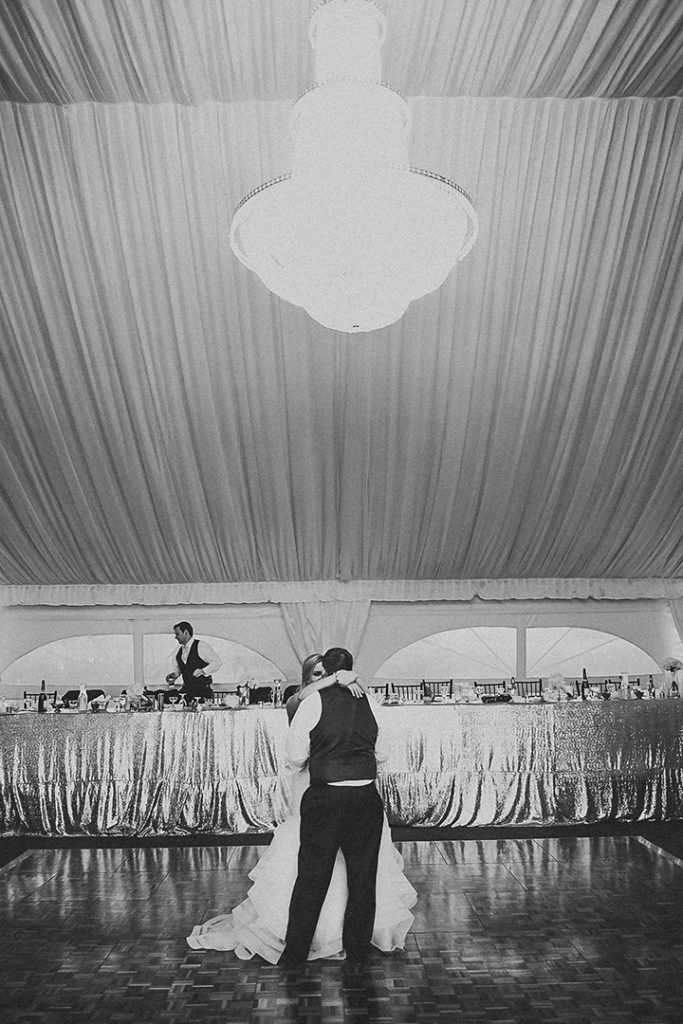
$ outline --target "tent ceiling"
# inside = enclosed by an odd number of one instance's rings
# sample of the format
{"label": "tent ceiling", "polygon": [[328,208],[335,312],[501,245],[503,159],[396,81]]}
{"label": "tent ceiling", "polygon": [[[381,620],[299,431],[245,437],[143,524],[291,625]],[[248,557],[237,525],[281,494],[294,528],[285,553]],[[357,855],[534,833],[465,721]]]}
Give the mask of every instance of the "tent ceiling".
{"label": "tent ceiling", "polygon": [[[293,99],[312,83],[312,52],[306,35],[314,0],[73,0],[16,0],[2,4],[0,52],[3,70],[0,99],[32,103],[121,102],[194,104],[207,101],[231,103]],[[386,79],[408,96],[659,97],[679,95],[683,81],[680,6],[661,0],[427,0],[381,0],[389,25],[382,60]]]}
{"label": "tent ceiling", "polygon": [[386,0],[385,79],[407,95],[413,119],[412,163],[451,176],[473,195],[480,219],[480,240],[439,291],[412,305],[400,323],[368,335],[346,336],[327,331],[269,293],[232,255],[227,238],[232,211],[244,192],[289,168],[288,112],[296,95],[311,82],[312,64],[306,33],[311,4],[302,0],[14,0],[0,6],[0,585],[125,584],[282,580],[603,577],[678,577],[683,575],[683,382],[682,327],[683,8],[666,0]]}

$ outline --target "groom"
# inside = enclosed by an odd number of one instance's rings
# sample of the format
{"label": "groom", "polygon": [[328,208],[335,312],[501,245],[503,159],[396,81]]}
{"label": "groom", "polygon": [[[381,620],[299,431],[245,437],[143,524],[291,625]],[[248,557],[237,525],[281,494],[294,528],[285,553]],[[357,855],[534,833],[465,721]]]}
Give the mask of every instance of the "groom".
{"label": "groom", "polygon": [[[374,925],[377,864],[383,823],[383,806],[375,785],[377,762],[386,760],[387,754],[382,750],[378,720],[373,700],[356,698],[343,686],[331,686],[312,695],[302,702],[290,726],[286,748],[287,763],[298,771],[309,765],[310,784],[301,801],[300,845],[297,878],[291,898],[285,944],[279,963],[298,963],[306,960],[329,884],[338,850],[342,850],[346,862],[348,895],[343,927],[343,944],[348,960],[361,963],[368,955]],[[353,668],[352,655],[342,648],[332,648],[323,655],[323,666],[327,676]]]}

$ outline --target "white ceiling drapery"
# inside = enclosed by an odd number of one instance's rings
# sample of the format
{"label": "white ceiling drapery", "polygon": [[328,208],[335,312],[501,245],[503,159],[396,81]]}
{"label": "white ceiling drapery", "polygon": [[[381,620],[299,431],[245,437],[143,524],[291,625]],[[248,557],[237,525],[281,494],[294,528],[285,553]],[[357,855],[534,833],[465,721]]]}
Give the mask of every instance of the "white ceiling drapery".
{"label": "white ceiling drapery", "polygon": [[295,94],[310,82],[306,35],[309,5],[292,2],[74,2],[54,5],[21,0],[0,14],[0,264],[4,269],[0,303],[0,583],[8,587],[203,585],[277,581],[419,581],[587,579],[672,580],[683,575],[680,499],[683,482],[682,254],[683,132],[680,11],[666,2],[388,2],[385,76],[411,97],[413,163],[446,173],[473,194],[481,223],[478,245],[438,292],[411,306],[399,324],[363,337],[333,334],[273,296],[233,258],[227,241],[231,213],[243,193],[289,167],[288,113]]}
{"label": "white ceiling drapery", "polygon": [[[0,54],[3,70],[0,97],[16,102],[70,104],[85,101],[196,104],[211,100],[227,103],[293,98],[311,84],[313,61],[307,35],[309,17],[316,0],[125,0],[71,0],[67,3],[18,0],[4,6],[1,17]],[[409,96],[437,96],[604,97],[680,95],[681,84],[681,9],[667,0],[438,0],[381,0],[389,24],[382,56],[385,80]]]}

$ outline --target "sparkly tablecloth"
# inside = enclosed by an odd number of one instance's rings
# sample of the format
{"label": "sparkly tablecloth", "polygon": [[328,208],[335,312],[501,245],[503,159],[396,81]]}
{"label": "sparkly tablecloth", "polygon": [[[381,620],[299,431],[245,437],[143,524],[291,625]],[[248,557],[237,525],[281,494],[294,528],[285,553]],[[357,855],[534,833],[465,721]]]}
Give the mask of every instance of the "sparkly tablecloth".
{"label": "sparkly tablecloth", "polygon": [[[391,825],[411,826],[470,826],[683,818],[683,702],[655,701],[543,705],[476,705],[406,706],[384,709],[392,752],[378,780]],[[252,708],[244,710],[66,715],[0,715],[0,834],[77,835],[132,835],[269,832],[287,811],[283,759],[287,722],[283,709]]]}

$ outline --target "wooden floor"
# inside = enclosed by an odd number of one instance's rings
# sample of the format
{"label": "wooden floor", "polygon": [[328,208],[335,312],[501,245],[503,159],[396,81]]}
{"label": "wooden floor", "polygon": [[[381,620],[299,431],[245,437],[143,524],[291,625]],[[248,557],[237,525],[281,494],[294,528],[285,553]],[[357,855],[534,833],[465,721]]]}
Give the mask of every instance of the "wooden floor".
{"label": "wooden floor", "polygon": [[249,845],[197,845],[25,848],[0,868],[0,1019],[3,1024],[209,1022],[324,1022],[535,1024],[677,1024],[683,1023],[683,860],[651,839],[633,835],[604,835],[436,840],[398,843],[419,898],[406,952],[388,955],[374,952],[369,965],[358,973],[334,961],[284,969],[259,961],[241,962],[231,953],[191,951],[184,940],[194,924],[241,901],[250,885],[247,874],[264,847]]}

